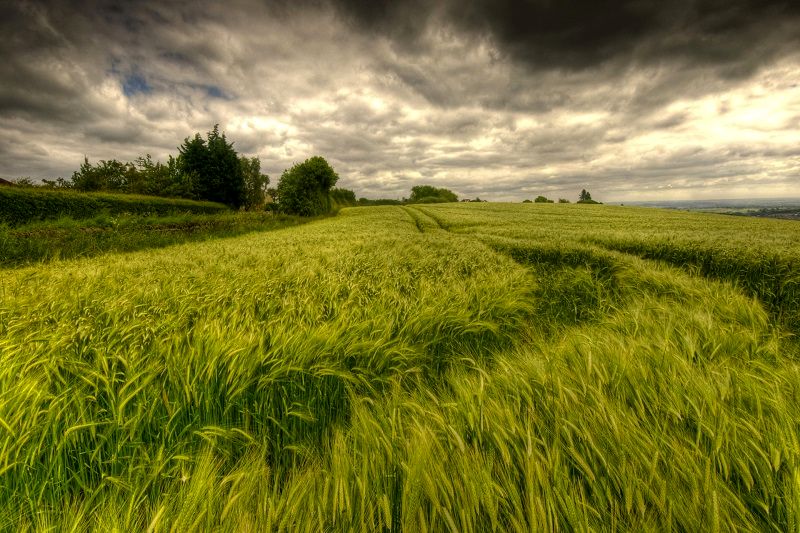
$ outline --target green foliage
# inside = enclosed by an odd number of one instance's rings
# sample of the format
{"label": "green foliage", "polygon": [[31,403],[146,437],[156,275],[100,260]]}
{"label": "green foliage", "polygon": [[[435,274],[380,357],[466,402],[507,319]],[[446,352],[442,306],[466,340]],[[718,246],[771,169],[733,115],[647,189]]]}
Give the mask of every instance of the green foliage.
{"label": "green foliage", "polygon": [[90,218],[102,213],[113,214],[125,213],[145,215],[164,215],[183,212],[194,213],[219,213],[227,209],[224,205],[208,202],[198,202],[181,199],[171,199],[152,197],[103,193],[83,193],[66,190],[51,190],[43,188],[29,188],[1,187],[0,192],[0,222],[13,226],[27,223],[33,221],[69,217],[76,219]]}
{"label": "green foliage", "polygon": [[530,199],[526,199],[521,203],[533,203]]}
{"label": "green foliage", "polygon": [[558,203],[564,204],[565,203],[570,203],[570,201],[568,199],[560,198],[558,199]]}
{"label": "green foliage", "polygon": [[267,187],[269,183],[269,177],[261,173],[260,164],[260,160],[256,157],[249,158],[242,156],[239,160],[244,181],[245,193],[245,200],[243,206],[249,210],[263,209],[266,202],[266,197]]}
{"label": "green foliage", "polygon": [[49,189],[72,189],[72,180],[66,180],[62,177],[58,177],[58,178],[54,180],[50,180],[45,178],[42,181],[41,187]]}
{"label": "green foliage", "polygon": [[43,180],[43,188],[67,188],[85,192],[107,192],[137,194],[170,197],[195,198],[193,187],[188,175],[184,175],[179,171],[176,160],[170,156],[166,164],[154,161],[149,154],[138,158],[132,163],[125,163],[114,160],[106,161],[102,160],[94,165],[86,158],[78,171],[74,172],[69,182],[60,177],[57,181]]}
{"label": "green foliage", "polygon": [[363,197],[358,199],[358,206],[368,206],[401,205],[404,203],[402,200],[392,199],[370,199]]}
{"label": "green foliage", "polygon": [[196,199],[197,197],[194,191],[194,185],[189,176],[181,173],[178,166],[178,161],[170,155],[166,164],[152,160],[149,154],[135,160],[134,164],[137,171],[135,183],[129,182],[129,186],[125,192],[158,196]]}
{"label": "green foliage", "polygon": [[32,178],[28,177],[20,177],[15,179],[10,182],[6,182],[4,179],[0,184],[1,185],[5,184],[9,184],[14,185],[20,187],[35,187],[35,183]]}
{"label": "green foliage", "polygon": [[88,219],[78,219],[64,218],[12,227],[0,226],[0,267],[14,267],[32,263],[77,257],[87,257],[112,252],[127,252],[176,244],[239,235],[250,232],[284,228],[302,223],[305,219],[284,215],[278,215],[262,212],[245,213],[226,210],[215,214],[179,214],[167,216],[143,216],[127,214],[101,214]]}
{"label": "green foliage", "polygon": [[579,196],[579,200],[575,203],[584,204],[597,204],[601,203],[592,199],[590,193],[583,188]]}
{"label": "green foliage", "polygon": [[[786,317],[800,305],[786,290],[798,280],[800,228],[795,222],[737,218],[646,209],[558,205],[543,210],[508,204],[460,204],[346,209],[337,216],[280,232],[264,232],[177,247],[6,271],[0,284],[0,525],[12,530],[293,531],[793,531],[800,522],[800,402],[798,329]],[[767,304],[772,294],[782,294],[775,311]]]}
{"label": "green foliage", "polygon": [[332,208],[331,199],[329,195],[332,188],[336,183],[339,177],[325,159],[319,156],[315,156],[284,171],[279,181],[277,188],[278,203],[282,212],[302,216],[315,216],[330,212]]}
{"label": "green foliage", "polygon": [[239,157],[217,125],[204,140],[198,133],[192,138],[187,138],[179,149],[180,155],[176,158],[169,156],[166,164],[153,160],[149,154],[132,162],[122,162],[115,160],[102,160],[93,165],[86,157],[80,169],[74,172],[71,179],[43,180],[39,187],[29,178],[22,178],[19,186],[55,189],[71,189],[84,192],[109,192],[208,200],[222,203],[235,208],[259,209],[264,207],[266,186],[269,182],[269,177],[260,173],[260,161],[256,158]]}
{"label": "green foliage", "polygon": [[72,188],[79,191],[90,191],[95,192],[99,191],[126,192],[128,185],[128,181],[135,173],[135,167],[128,163],[123,163],[116,160],[102,160],[96,165],[92,165],[86,157],[83,163],[78,171],[74,172],[72,178]]}
{"label": "green foliage", "polygon": [[191,180],[196,197],[200,199],[223,203],[237,209],[247,201],[244,174],[238,156],[231,143],[227,141],[225,134],[219,132],[219,126],[215,125],[213,130],[207,134],[207,140],[203,139],[198,132],[194,138],[186,138],[183,144],[179,149],[180,154],[177,161],[179,172]]}
{"label": "green foliage", "polygon": [[537,196],[534,201],[536,203],[553,203],[553,200],[551,200],[545,197],[540,195],[541,196]]}
{"label": "green foliage", "polygon": [[337,209],[345,207],[350,207],[358,205],[354,191],[341,188],[333,188],[329,194],[333,208]]}
{"label": "green foliage", "polygon": [[412,187],[409,199],[409,203],[434,203],[457,202],[458,200],[457,196],[451,191],[445,188],[438,188],[428,185],[420,185]]}

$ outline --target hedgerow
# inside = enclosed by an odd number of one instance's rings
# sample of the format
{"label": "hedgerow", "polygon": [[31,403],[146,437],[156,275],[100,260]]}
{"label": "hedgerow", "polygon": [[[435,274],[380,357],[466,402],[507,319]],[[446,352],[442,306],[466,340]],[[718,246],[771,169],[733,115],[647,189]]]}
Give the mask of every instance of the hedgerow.
{"label": "hedgerow", "polygon": [[38,220],[54,219],[66,216],[77,219],[96,217],[99,213],[116,214],[157,215],[161,216],[179,213],[191,213],[202,214],[220,213],[228,209],[225,205],[212,202],[200,202],[182,199],[175,199],[133,195],[123,195],[103,193],[86,193],[71,191],[8,187],[1,187],[0,192],[0,222],[14,226]]}

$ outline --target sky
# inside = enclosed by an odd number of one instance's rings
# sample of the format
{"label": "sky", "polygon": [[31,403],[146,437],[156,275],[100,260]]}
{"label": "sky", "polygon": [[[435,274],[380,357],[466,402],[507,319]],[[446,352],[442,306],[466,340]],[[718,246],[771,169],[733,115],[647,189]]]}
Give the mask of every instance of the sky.
{"label": "sky", "polygon": [[188,137],[219,125],[240,154],[258,157],[274,186],[283,170],[316,154],[325,157],[340,175],[339,185],[367,198],[402,198],[420,183],[449,188],[462,197],[514,202],[540,195],[575,200],[582,188],[601,201],[664,200],[800,196],[800,2],[793,0],[358,0],[24,1],[0,1],[0,177],[69,178],[84,160],[132,160],[147,153],[163,161]]}

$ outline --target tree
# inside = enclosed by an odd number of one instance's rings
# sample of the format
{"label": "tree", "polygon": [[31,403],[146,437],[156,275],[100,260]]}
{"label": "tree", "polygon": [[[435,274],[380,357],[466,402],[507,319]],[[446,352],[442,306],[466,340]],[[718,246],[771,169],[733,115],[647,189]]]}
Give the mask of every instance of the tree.
{"label": "tree", "polygon": [[277,189],[278,188],[273,187],[267,188],[265,196],[265,210],[272,212],[276,212],[280,210],[280,207]]}
{"label": "tree", "polygon": [[266,193],[269,182],[269,178],[266,174],[262,174],[260,168],[260,160],[256,157],[249,158],[242,156],[239,159],[244,181],[245,194],[244,207],[249,210],[263,208],[266,202]]}
{"label": "tree", "polygon": [[342,188],[333,188],[329,194],[332,204],[334,208],[348,207],[358,205],[354,191]]}
{"label": "tree", "polygon": [[558,203],[570,203],[570,201],[568,199],[560,198],[558,199]]}
{"label": "tree", "polygon": [[592,199],[590,193],[584,189],[583,189],[580,194],[579,199],[577,203],[584,204],[598,204],[601,202],[598,202]]}
{"label": "tree", "polygon": [[4,184],[8,184],[15,185],[19,187],[30,188],[36,187],[37,185],[31,177],[19,177],[10,181],[3,180]]}
{"label": "tree", "polygon": [[71,180],[67,180],[62,177],[59,177],[55,180],[51,180],[44,178],[42,180],[42,187],[50,189],[68,189],[73,187],[73,184]]}
{"label": "tree", "polygon": [[203,140],[199,133],[193,138],[186,138],[183,145],[179,147],[178,167],[181,174],[193,184],[194,192],[199,199],[214,201],[224,203],[235,208],[242,206],[246,200],[245,182],[238,156],[231,143],[226,140],[225,133],[220,133],[218,123],[212,131],[207,133],[207,140]]}
{"label": "tree", "polygon": [[181,172],[178,159],[170,155],[166,164],[159,162],[153,162],[150,154],[136,159],[135,163],[141,175],[142,192],[146,194],[170,197],[179,197],[191,199],[197,198],[191,176]]}
{"label": "tree", "polygon": [[286,213],[304,216],[314,216],[326,213],[331,210],[330,190],[336,183],[339,177],[325,159],[319,156],[315,156],[284,171],[277,186],[277,194],[279,202],[280,210]]}
{"label": "tree", "polygon": [[81,191],[103,191],[126,192],[128,179],[131,173],[135,172],[135,168],[129,163],[125,163],[115,160],[101,160],[95,165],[91,164],[86,156],[79,170],[74,172],[72,178],[72,188]]}
{"label": "tree", "polygon": [[411,203],[433,203],[456,202],[458,201],[457,195],[448,189],[444,188],[438,188],[428,185],[413,186],[411,190],[411,195],[408,201]]}
{"label": "tree", "polygon": [[545,197],[540,195],[541,196],[537,196],[534,201],[536,203],[553,203],[553,201]]}

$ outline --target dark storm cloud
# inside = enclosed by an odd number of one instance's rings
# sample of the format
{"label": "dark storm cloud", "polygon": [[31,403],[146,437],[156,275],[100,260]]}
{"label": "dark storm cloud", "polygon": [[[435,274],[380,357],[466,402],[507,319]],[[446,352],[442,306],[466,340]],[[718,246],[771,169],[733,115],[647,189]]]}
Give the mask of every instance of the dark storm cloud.
{"label": "dark storm cloud", "polygon": [[356,0],[331,0],[344,17],[365,31],[387,36],[408,51],[424,46],[424,33],[430,23],[448,26],[491,40],[501,54],[507,54],[536,68],[578,69],[592,67],[614,59],[647,63],[668,60],[685,60],[698,63],[730,65],[723,72],[732,77],[749,74],[754,66],[741,63],[753,60],[744,51],[757,50],[762,60],[793,49],[800,36],[796,23],[800,15],[800,3],[792,0],[574,0],[567,2],[555,2],[548,0],[445,0],[437,2],[418,0],[382,0],[367,2]]}

